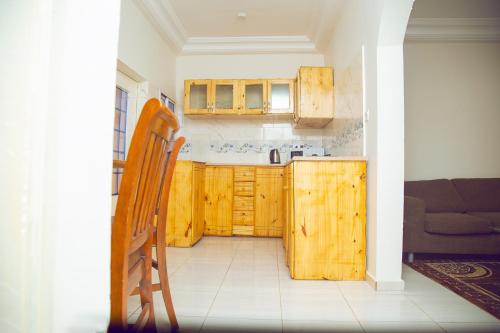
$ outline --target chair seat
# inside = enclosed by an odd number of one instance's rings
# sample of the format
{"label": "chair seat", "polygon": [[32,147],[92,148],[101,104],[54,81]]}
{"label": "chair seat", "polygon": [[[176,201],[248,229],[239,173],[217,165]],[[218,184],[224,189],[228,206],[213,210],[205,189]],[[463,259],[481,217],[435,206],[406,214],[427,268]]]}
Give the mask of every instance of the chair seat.
{"label": "chair seat", "polygon": [[467,214],[455,213],[427,213],[425,219],[425,231],[431,233],[438,234],[453,235],[476,234],[488,234],[493,232],[492,224],[490,221],[483,218]]}

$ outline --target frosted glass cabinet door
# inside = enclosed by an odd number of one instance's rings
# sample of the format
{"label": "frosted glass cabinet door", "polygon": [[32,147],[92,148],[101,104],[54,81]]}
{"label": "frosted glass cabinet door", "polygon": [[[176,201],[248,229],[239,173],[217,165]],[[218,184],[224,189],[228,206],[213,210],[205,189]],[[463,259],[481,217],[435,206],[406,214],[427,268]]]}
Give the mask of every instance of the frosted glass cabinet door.
{"label": "frosted glass cabinet door", "polygon": [[273,114],[292,114],[294,110],[294,80],[282,79],[275,80],[268,80],[268,113]]}
{"label": "frosted glass cabinet door", "polygon": [[184,113],[186,114],[208,114],[211,110],[211,80],[185,80]]}
{"label": "frosted glass cabinet door", "polygon": [[267,99],[266,96],[266,80],[241,80],[242,94],[242,101],[243,107],[242,114],[262,114],[266,112]]}
{"label": "frosted glass cabinet door", "polygon": [[213,90],[213,112],[216,114],[237,114],[239,109],[238,86],[238,80],[213,80],[212,86]]}

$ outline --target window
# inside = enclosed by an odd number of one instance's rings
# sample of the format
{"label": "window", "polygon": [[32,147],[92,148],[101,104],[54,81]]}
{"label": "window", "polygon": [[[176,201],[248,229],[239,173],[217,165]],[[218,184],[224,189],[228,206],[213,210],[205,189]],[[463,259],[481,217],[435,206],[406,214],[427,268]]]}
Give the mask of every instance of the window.
{"label": "window", "polygon": [[[114,123],[114,132],[113,155],[113,159],[125,160],[126,148],[126,135],[127,113],[128,92],[116,86],[115,112]],[[123,173],[123,169],[117,168],[113,168],[112,187],[112,195],[118,195],[120,185]]]}
{"label": "window", "polygon": [[175,102],[166,95],[164,93],[160,93],[160,99],[164,105],[166,105],[171,111],[175,113]]}

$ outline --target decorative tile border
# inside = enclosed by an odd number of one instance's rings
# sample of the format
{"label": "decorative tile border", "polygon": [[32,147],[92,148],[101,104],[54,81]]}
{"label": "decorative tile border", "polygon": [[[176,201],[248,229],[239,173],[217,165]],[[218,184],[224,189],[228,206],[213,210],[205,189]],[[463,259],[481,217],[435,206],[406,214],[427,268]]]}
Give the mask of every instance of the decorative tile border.
{"label": "decorative tile border", "polygon": [[216,154],[238,153],[239,154],[267,154],[272,149],[278,149],[280,153],[288,153],[293,150],[302,150],[312,148],[322,148],[323,144],[322,140],[295,140],[291,141],[287,140],[212,140],[207,143],[203,142],[187,142],[181,149],[180,154],[187,154],[192,152],[195,145],[199,148],[206,145],[206,149],[210,152]]}
{"label": "decorative tile border", "polygon": [[270,141],[264,141],[256,140],[254,141],[232,140],[230,141],[212,141],[209,145],[209,151],[216,153],[256,153],[258,154],[267,153],[272,149],[278,149],[280,153],[286,153],[295,149],[293,148],[298,145],[302,148],[295,148],[296,149],[305,149],[315,147],[322,147],[322,142],[320,141]]}
{"label": "decorative tile border", "polygon": [[181,154],[183,154],[190,153],[192,149],[192,143],[190,142],[186,142],[181,148],[179,152]]}
{"label": "decorative tile border", "polygon": [[333,146],[341,146],[347,144],[356,140],[363,137],[363,119],[356,119],[346,125],[341,133],[332,137],[331,141]]}

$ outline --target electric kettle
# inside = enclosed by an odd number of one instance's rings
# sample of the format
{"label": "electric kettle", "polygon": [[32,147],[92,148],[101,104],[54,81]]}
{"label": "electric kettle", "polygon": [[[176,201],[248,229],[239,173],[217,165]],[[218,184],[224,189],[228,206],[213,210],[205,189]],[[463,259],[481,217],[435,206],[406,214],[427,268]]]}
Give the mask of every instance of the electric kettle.
{"label": "electric kettle", "polygon": [[273,164],[280,164],[280,155],[278,149],[273,149],[271,150],[270,151],[270,163]]}

